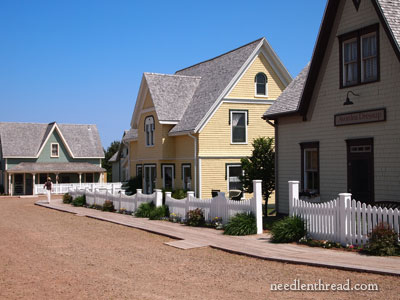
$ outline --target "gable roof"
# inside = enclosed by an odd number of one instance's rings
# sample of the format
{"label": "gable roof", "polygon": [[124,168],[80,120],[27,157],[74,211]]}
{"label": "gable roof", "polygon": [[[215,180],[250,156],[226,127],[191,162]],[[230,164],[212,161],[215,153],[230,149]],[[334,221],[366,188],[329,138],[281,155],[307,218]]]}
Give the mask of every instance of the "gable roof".
{"label": "gable roof", "polygon": [[0,122],[0,137],[2,154],[4,158],[14,157],[19,158],[37,158],[45,145],[51,133],[56,129],[69,152],[70,151],[73,158],[104,158],[104,153],[101,144],[99,134],[96,125],[60,124],[54,122],[48,124],[34,123]]}
{"label": "gable roof", "polygon": [[160,121],[180,121],[196,90],[200,81],[200,77],[194,76],[168,75],[166,74],[144,73],[144,77],[147,83],[155,109],[157,116]]}
{"label": "gable roof", "polygon": [[152,73],[144,73],[135,108],[132,118],[131,127],[136,128],[138,119],[140,115],[141,106],[140,101],[144,101],[146,90],[146,84],[153,100],[157,116],[160,121],[169,121],[169,124],[176,124],[169,133],[172,135],[183,134],[189,132],[197,132],[204,121],[211,115],[212,111],[233,85],[239,77],[240,74],[249,66],[252,61],[261,50],[266,54],[266,58],[269,62],[285,85],[289,83],[292,79],[289,73],[283,65],[276,54],[269,45],[265,38],[262,38],[221,55],[211,59],[178,71],[173,75],[158,74]]}
{"label": "gable roof", "polygon": [[309,70],[310,63],[309,62],[298,75],[287,87],[276,100],[269,108],[264,114],[263,119],[267,116],[271,117],[272,116],[276,117],[281,114],[292,112],[294,112],[298,109],[298,105],[300,101],[305,83]]}
{"label": "gable roof", "polygon": [[182,131],[193,131],[203,118],[217,99],[232,80],[246,61],[260,44],[263,39],[259,39],[248,44],[224,54],[209,60],[176,72],[175,74],[190,76],[200,76],[201,80],[199,86],[186,110],[182,119],[171,131],[171,133]]}
{"label": "gable roof", "polygon": [[[328,0],[325,10],[323,19],[313,53],[312,59],[309,65],[309,70],[303,85],[290,85],[285,89],[284,93],[289,94],[301,94],[301,97],[296,98],[298,102],[296,110],[279,111],[267,110],[263,117],[265,119],[269,118],[273,119],[277,117],[293,113],[302,115],[304,117],[307,113],[312,96],[313,91],[316,83],[329,39],[337,13],[341,1],[333,0]],[[371,0],[383,27],[400,62],[400,2],[392,0]],[[282,101],[288,100],[285,98],[276,99]],[[284,104],[277,104],[284,108]],[[292,101],[291,106],[296,106]],[[302,91],[294,91],[299,88]]]}
{"label": "gable roof", "polygon": [[118,156],[120,152],[119,149],[118,151],[114,153],[114,155],[107,161],[112,162],[117,162],[119,160]]}
{"label": "gable roof", "polygon": [[136,140],[138,137],[138,130],[136,129],[132,129],[128,130],[125,130],[123,136],[122,140],[123,142],[125,141]]}

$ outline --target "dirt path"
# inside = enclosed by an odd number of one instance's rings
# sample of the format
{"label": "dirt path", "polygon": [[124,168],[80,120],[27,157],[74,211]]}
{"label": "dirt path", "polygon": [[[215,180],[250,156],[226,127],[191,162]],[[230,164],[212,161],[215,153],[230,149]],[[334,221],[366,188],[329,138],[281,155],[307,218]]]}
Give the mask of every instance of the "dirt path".
{"label": "dirt path", "polygon": [[[340,299],[351,297],[363,297],[367,299],[397,299],[400,292],[400,277],[396,277],[366,274],[265,261],[231,254],[208,248],[181,250],[162,244],[170,239],[138,230],[74,215],[34,206],[35,199],[0,198],[0,299],[208,299]],[[314,283],[320,279],[326,283],[344,283],[348,278],[353,283],[378,283],[380,292],[272,292],[269,287],[273,283],[293,283],[293,279],[301,279],[301,283]]]}

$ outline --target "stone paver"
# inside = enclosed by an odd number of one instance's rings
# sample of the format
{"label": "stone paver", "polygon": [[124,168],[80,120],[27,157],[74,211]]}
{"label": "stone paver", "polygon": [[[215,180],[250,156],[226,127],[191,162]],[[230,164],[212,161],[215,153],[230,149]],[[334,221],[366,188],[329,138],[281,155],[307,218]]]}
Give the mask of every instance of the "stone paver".
{"label": "stone paver", "polygon": [[342,269],[357,271],[378,273],[396,275],[400,275],[400,257],[381,257],[361,255],[356,253],[309,247],[292,244],[274,244],[269,242],[269,236],[266,234],[240,237],[223,235],[222,231],[206,228],[197,228],[164,221],[153,221],[142,218],[136,218],[128,215],[106,212],[63,204],[60,200],[54,200],[50,205],[42,201],[35,202],[37,205],[58,210],[77,214],[79,216],[83,215],[88,217],[136,228],[163,235],[183,241],[173,241],[168,243],[172,246],[187,249],[207,246],[239,254],[265,259],[293,263]]}

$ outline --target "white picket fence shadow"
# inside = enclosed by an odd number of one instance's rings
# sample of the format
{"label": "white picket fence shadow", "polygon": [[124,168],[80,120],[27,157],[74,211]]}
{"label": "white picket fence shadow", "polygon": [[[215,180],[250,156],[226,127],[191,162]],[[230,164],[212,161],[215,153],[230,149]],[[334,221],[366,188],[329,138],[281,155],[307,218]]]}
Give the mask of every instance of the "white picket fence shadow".
{"label": "white picket fence shadow", "polygon": [[347,193],[343,193],[339,194],[339,198],[323,203],[311,203],[299,198],[299,181],[289,181],[289,216],[295,215],[301,217],[305,221],[307,229],[307,233],[311,238],[338,242],[344,245],[350,244],[355,245],[364,245],[368,240],[368,235],[379,223],[387,223],[396,233],[400,234],[400,211],[397,209],[390,209],[367,205],[351,198],[351,194]]}

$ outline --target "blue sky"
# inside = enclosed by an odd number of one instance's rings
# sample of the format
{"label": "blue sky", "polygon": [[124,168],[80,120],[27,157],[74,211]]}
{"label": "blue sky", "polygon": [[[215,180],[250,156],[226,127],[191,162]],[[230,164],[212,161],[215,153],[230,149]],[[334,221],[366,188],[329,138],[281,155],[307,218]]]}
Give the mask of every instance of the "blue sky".
{"label": "blue sky", "polygon": [[2,111],[0,122],[47,122],[97,124],[104,148],[109,146],[112,141],[120,139],[124,129],[129,129],[131,117],[143,72],[170,73],[221,54],[265,36],[292,76],[296,76],[310,59],[327,0],[265,0],[256,2],[244,1],[148,1],[96,0],[44,1],[0,0],[0,98]]}

